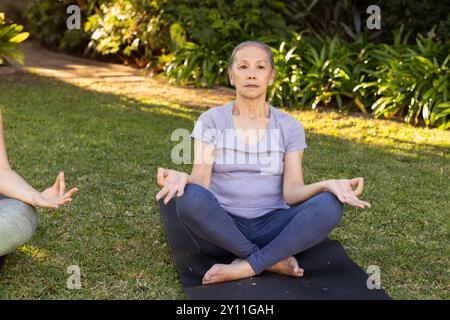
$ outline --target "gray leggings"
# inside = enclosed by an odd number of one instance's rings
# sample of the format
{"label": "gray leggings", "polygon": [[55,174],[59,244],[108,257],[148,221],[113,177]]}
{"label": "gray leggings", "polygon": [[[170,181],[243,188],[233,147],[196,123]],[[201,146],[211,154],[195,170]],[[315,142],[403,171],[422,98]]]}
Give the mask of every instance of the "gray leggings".
{"label": "gray leggings", "polygon": [[301,252],[317,244],[327,237],[339,222],[343,214],[343,205],[332,193],[324,192],[317,195],[298,205],[285,209],[276,209],[260,217],[249,219],[242,218],[228,213],[220,205],[217,199],[211,191],[197,184],[187,184],[182,197],[175,197],[176,201],[177,214],[198,249],[204,253],[215,256],[223,256],[231,253],[236,256],[247,260],[256,274],[259,274],[274,264],[288,257]]}
{"label": "gray leggings", "polygon": [[25,243],[30,240],[36,230],[38,223],[38,213],[34,207],[19,200],[7,198],[1,195],[0,196],[0,257],[13,251]]}

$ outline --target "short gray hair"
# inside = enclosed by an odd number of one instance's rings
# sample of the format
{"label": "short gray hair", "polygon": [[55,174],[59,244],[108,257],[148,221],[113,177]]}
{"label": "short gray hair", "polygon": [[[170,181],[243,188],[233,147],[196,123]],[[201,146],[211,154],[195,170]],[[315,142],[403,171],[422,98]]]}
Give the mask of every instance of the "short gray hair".
{"label": "short gray hair", "polygon": [[263,49],[267,54],[269,58],[270,64],[273,70],[275,70],[273,53],[270,47],[266,44],[260,41],[252,40],[248,40],[243,42],[242,42],[235,47],[229,59],[227,71],[229,72],[231,68],[235,58],[236,53],[241,49],[246,47],[253,46]]}

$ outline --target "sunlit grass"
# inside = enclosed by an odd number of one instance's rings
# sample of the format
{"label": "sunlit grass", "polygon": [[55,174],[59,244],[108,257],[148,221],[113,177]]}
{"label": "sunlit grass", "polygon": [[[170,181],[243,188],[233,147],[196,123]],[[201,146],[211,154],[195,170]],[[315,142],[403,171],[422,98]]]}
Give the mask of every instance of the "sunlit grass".
{"label": "sunlit grass", "polygon": [[48,255],[45,251],[44,251],[38,248],[28,245],[24,245],[17,249],[17,250],[28,255],[34,259],[38,261],[42,261],[49,256]]}

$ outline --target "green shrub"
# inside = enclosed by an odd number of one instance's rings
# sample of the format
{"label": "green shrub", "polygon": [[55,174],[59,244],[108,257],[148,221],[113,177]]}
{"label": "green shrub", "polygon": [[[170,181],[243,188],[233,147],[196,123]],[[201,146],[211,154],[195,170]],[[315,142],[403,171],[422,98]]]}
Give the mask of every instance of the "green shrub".
{"label": "green shrub", "polygon": [[[82,8],[85,33],[67,31],[65,9],[72,1],[51,1],[35,0],[28,13],[34,36],[46,44],[66,50],[85,48],[89,39],[89,48],[94,52],[121,58],[126,63],[146,67],[167,76],[170,81],[198,86],[227,85],[229,80],[226,72],[229,55],[236,44],[246,40],[262,40],[273,48],[277,75],[273,86],[269,88],[268,97],[274,104],[294,108],[334,107],[343,112],[353,111],[372,112],[376,117],[399,118],[413,125],[423,121],[427,126],[436,126],[443,129],[449,128],[449,77],[450,43],[448,31],[450,27],[450,3],[446,1],[433,2],[428,0],[398,1],[376,1],[382,10],[382,32],[365,29],[366,8],[373,2],[369,0],[306,0],[290,2],[281,1],[243,0],[228,1],[224,0],[106,0],[76,1],[80,4],[87,4]],[[424,36],[420,32],[429,31],[431,23],[437,26]],[[430,13],[437,9],[436,15],[428,14],[422,21],[423,12]],[[399,22],[404,22],[409,32],[405,33]],[[392,35],[385,32],[392,29],[399,29]],[[371,42],[375,37],[379,43]]]}
{"label": "green shrub", "polygon": [[73,4],[73,1],[68,0],[60,1],[54,1],[34,0],[27,11],[27,19],[31,33],[33,38],[38,40],[42,44],[48,47],[57,48],[67,28],[66,23],[67,18],[66,11],[67,6]]}
{"label": "green shrub", "polygon": [[[344,111],[355,109],[368,112],[360,100],[368,93],[361,90],[355,94],[352,89],[366,77],[368,65],[367,52],[369,45],[363,46],[359,43],[350,44],[341,40],[337,35],[332,38],[293,33],[293,40],[289,42],[282,42],[278,49],[273,49],[277,76],[273,86],[269,91],[269,99],[276,104],[290,107],[315,109],[318,105],[325,106],[335,106]],[[354,104],[348,102],[355,100]]]}
{"label": "green shrub", "polygon": [[164,12],[161,7],[165,1],[154,1],[150,2],[142,0],[118,0],[102,3],[96,13],[90,16],[85,24],[85,31],[91,32],[90,48],[103,55],[117,55],[125,62],[142,67],[157,59],[156,57],[166,52],[169,40],[168,31],[166,27],[162,22],[162,16]]}
{"label": "green shrub", "polygon": [[[375,1],[371,0],[299,0],[299,1],[286,1],[286,10],[282,11],[289,25],[295,26],[294,30],[308,30],[323,37],[327,36],[331,37],[337,34],[347,40],[355,40],[359,34],[364,33],[371,39],[386,42],[391,42],[392,30],[397,30],[403,25],[414,37],[419,33],[424,33],[430,30],[434,25],[439,25],[436,31],[442,39],[450,38],[450,2],[446,0],[379,0]],[[365,26],[366,20],[369,16],[366,11],[369,5],[379,5],[381,12],[381,30],[368,30]]]}
{"label": "green shrub", "polygon": [[22,32],[23,26],[15,24],[6,24],[4,12],[0,12],[0,65],[7,63],[7,58],[14,60],[20,63],[23,63],[23,54],[19,51],[16,44],[22,42],[28,38],[29,34],[28,32]]}
{"label": "green shrub", "polygon": [[[382,29],[386,32],[393,30],[398,30],[402,25],[406,30],[410,30],[412,37],[412,45],[417,34],[423,34],[429,31],[436,25],[442,25],[438,28],[438,32],[441,39],[450,38],[450,33],[448,28],[450,24],[449,16],[450,12],[450,1],[444,0],[399,0],[395,1],[389,0],[377,0],[375,4],[379,5],[382,11]],[[444,24],[447,24],[447,29],[445,28]]]}
{"label": "green shrub", "polygon": [[85,21],[86,17],[92,13],[101,1],[101,0],[76,1],[72,0],[46,1],[46,0],[33,0],[26,13],[28,25],[32,37],[37,40],[43,45],[47,47],[57,49],[68,52],[77,52],[84,53],[89,41],[89,34],[79,30],[68,30],[66,24],[68,16],[66,12],[68,6],[75,4],[80,5],[82,18],[82,21]]}
{"label": "green shrub", "polygon": [[293,33],[293,39],[286,41],[282,41],[280,45],[276,48],[272,48],[274,55],[274,59],[276,74],[273,85],[269,88],[268,97],[275,104],[288,107],[298,106],[300,94],[299,93],[299,82],[304,75],[304,70],[302,67],[302,58],[296,51],[300,45],[302,38],[302,34]]}
{"label": "green shrub", "polygon": [[426,125],[446,129],[450,127],[449,77],[450,43],[440,41],[432,29],[426,37],[418,33],[415,45],[409,45],[411,32],[405,33],[401,27],[394,35],[394,44],[374,44],[363,41],[347,43],[337,36],[332,38],[293,33],[291,41],[283,41],[277,49],[273,48],[277,75],[274,85],[269,89],[269,98],[273,103],[287,107],[315,109],[318,105],[335,107],[345,112],[356,110],[366,113],[371,110],[376,117],[398,118],[414,125],[423,120]]}
{"label": "green shrub", "polygon": [[[223,0],[201,0],[197,1],[185,0],[176,0],[170,2],[166,8],[167,16],[166,20],[171,26],[172,51],[165,69],[169,79],[178,83],[191,84],[198,86],[210,86],[216,84],[223,84],[227,82],[226,68],[230,52],[240,42],[251,39],[258,39],[270,44],[274,44],[290,35],[284,19],[278,12],[285,8],[282,1],[270,1],[252,0],[231,2]],[[184,40],[181,44],[173,39],[183,33]],[[179,32],[173,32],[174,24]]]}
{"label": "green shrub", "polygon": [[416,124],[422,119],[427,126],[436,126],[442,129],[450,128],[450,98],[449,74],[450,46],[433,39],[433,32],[428,33],[428,37],[418,34],[416,38],[416,46],[407,46],[407,35],[401,40],[402,28],[396,35],[394,45],[383,44],[373,51],[372,55],[376,62],[377,67],[371,74],[372,81],[360,84],[355,89],[372,87],[376,89],[374,93],[375,102],[370,106],[376,117],[383,116],[387,118],[402,118],[409,123]]}
{"label": "green shrub", "polygon": [[210,86],[214,84],[225,84],[227,77],[226,71],[227,63],[226,54],[232,49],[230,45],[226,45],[225,47],[212,49],[198,45],[193,42],[185,42],[184,46],[179,49],[171,56],[172,58],[166,63],[166,74],[171,81],[180,84],[189,84],[197,86]]}

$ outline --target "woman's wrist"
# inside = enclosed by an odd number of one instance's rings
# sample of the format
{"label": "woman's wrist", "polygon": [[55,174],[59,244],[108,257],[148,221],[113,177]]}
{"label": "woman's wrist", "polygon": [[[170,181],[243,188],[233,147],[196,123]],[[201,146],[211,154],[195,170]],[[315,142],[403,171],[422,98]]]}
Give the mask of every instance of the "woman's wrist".
{"label": "woman's wrist", "polygon": [[36,198],[40,196],[40,192],[39,192],[36,190],[30,190],[29,194],[27,196],[28,201],[24,201],[31,205],[36,207]]}
{"label": "woman's wrist", "polygon": [[[13,170],[9,169],[1,172],[0,178],[2,181],[0,184],[3,189],[7,189],[3,191],[5,196],[12,198],[17,199],[34,206],[36,196],[40,193],[30,185],[18,174]],[[4,182],[9,181],[6,183]]]}
{"label": "woman's wrist", "polygon": [[323,192],[330,192],[330,190],[329,186],[332,180],[331,179],[329,180],[325,180],[321,182],[323,182],[322,187]]}

